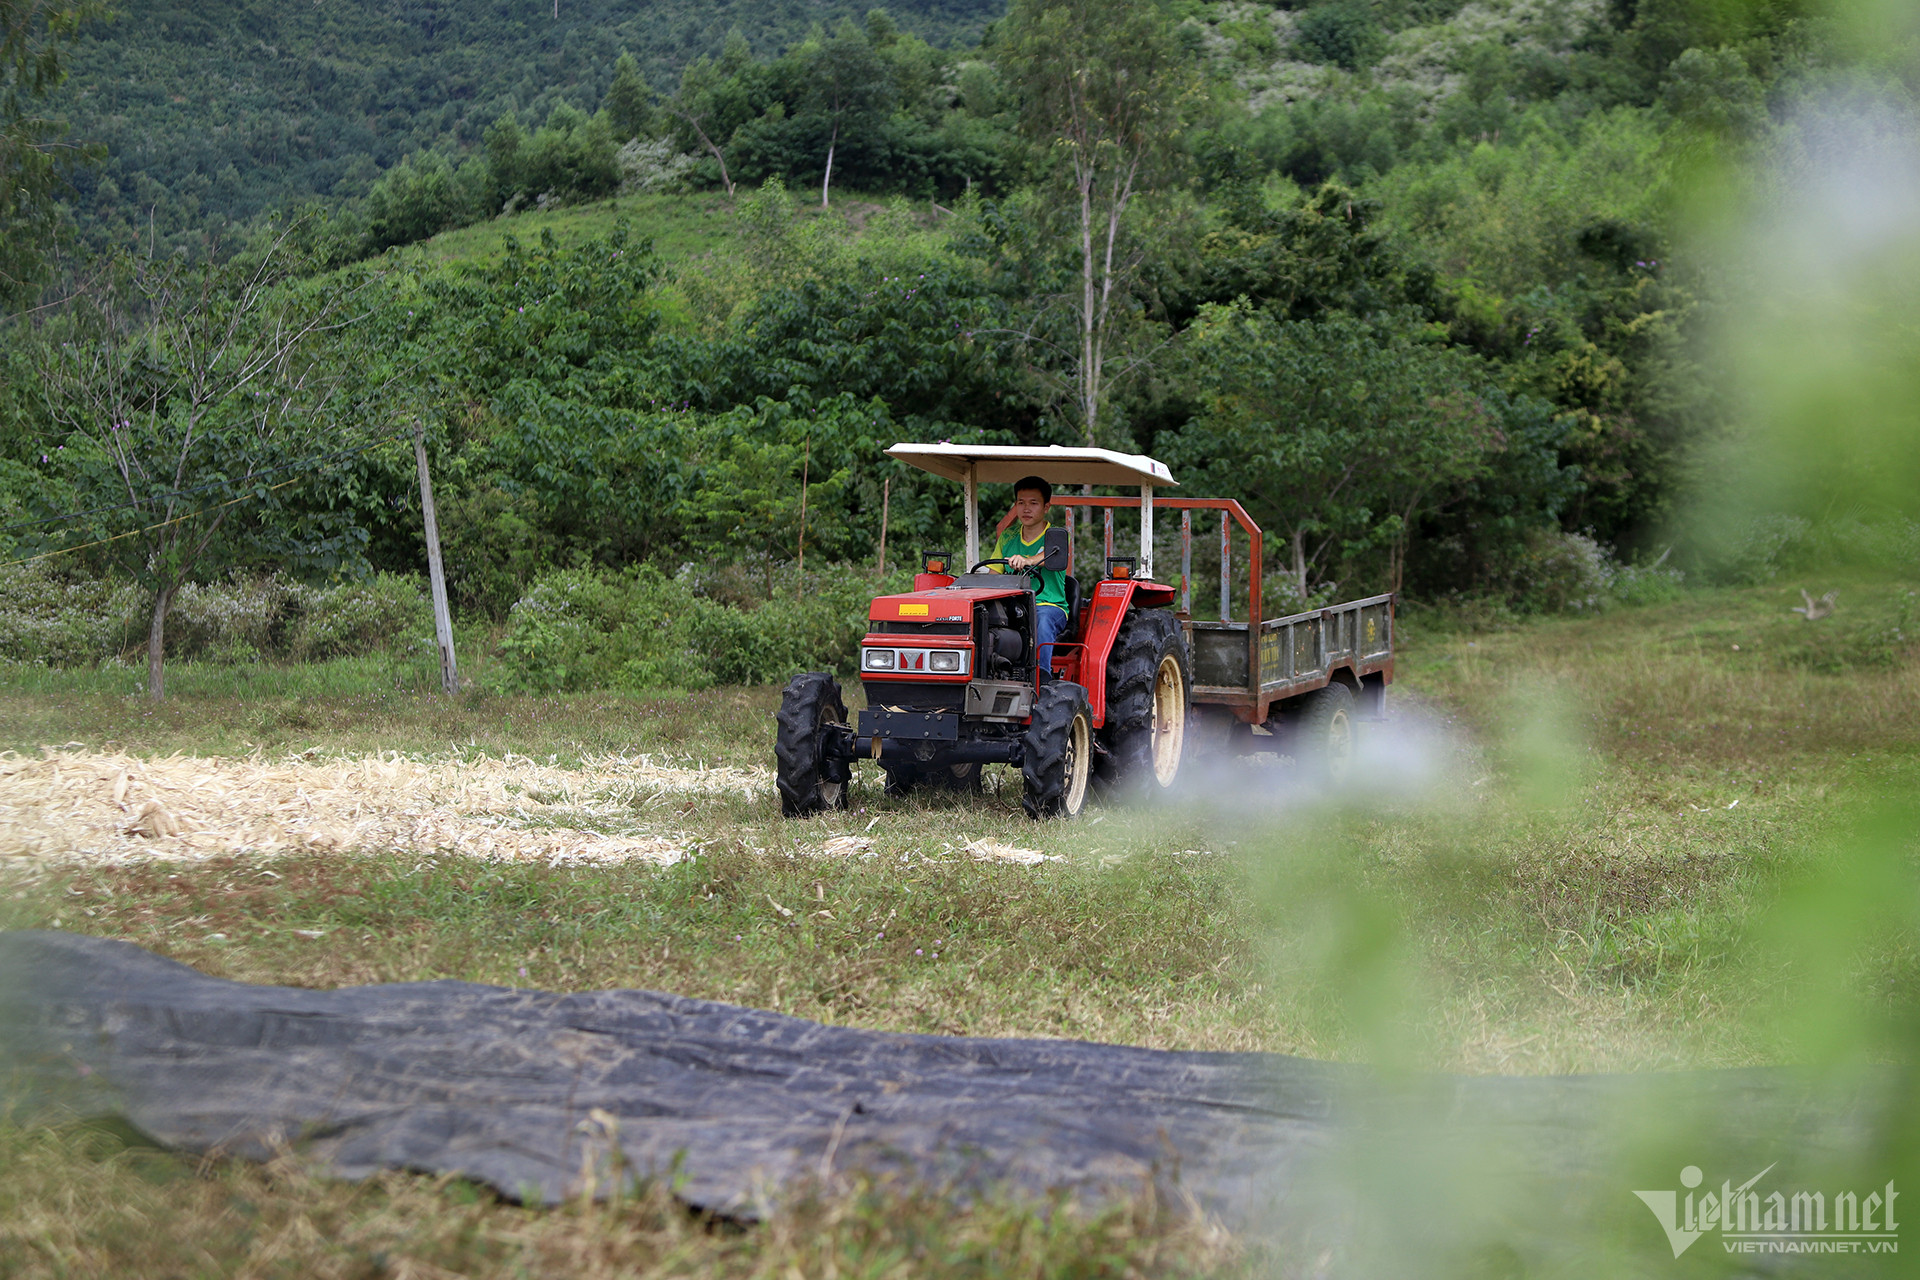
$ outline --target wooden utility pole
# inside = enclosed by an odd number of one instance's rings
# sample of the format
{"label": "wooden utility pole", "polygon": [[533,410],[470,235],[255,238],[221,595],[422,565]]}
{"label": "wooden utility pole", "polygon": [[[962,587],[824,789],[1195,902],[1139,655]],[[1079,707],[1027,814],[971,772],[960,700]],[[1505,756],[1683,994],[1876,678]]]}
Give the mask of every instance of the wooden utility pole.
{"label": "wooden utility pole", "polygon": [[459,680],[434,502],[422,427],[417,420],[412,425],[423,512],[424,532],[428,556],[431,594],[444,691],[450,695],[458,693]]}
{"label": "wooden utility pole", "polygon": [[804,591],[804,546],[806,527],[808,484],[810,465],[810,435],[806,440],[803,464],[803,475],[797,555],[798,559],[798,581],[796,587],[796,599],[800,599]]}

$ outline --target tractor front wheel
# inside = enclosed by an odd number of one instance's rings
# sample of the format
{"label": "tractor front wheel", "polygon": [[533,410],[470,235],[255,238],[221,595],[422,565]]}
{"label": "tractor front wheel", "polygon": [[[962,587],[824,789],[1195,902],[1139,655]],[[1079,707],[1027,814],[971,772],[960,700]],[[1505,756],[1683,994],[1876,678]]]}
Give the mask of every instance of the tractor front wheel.
{"label": "tractor front wheel", "polygon": [[795,676],[784,691],[780,710],[776,714],[776,781],[785,817],[805,817],[829,809],[846,809],[851,771],[849,761],[831,758],[824,749],[828,725],[846,726],[847,714],[839,683],[828,673],[807,673]]}
{"label": "tractor front wheel", "polygon": [[1184,629],[1177,618],[1162,610],[1134,611],[1124,620],[1106,668],[1106,720],[1103,735],[1106,753],[1098,763],[1097,781],[1104,790],[1135,798],[1172,788],[1188,755],[1189,683],[1190,662]]}
{"label": "tractor front wheel", "polygon": [[1023,745],[1023,809],[1034,819],[1077,816],[1085,806],[1093,748],[1091,713],[1084,688],[1073,682],[1057,681],[1042,688],[1034,704]]}

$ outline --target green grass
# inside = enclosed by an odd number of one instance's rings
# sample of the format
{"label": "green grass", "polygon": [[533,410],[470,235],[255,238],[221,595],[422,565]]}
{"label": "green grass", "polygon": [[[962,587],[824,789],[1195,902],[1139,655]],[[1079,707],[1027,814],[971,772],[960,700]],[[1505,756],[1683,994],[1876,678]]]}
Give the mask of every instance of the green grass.
{"label": "green grass", "polygon": [[[1394,699],[1434,725],[1417,749],[1430,781],[1319,804],[1275,799],[1283,766],[1223,760],[1204,766],[1211,792],[1150,810],[1097,808],[1078,824],[1030,824],[1006,774],[980,799],[886,800],[870,777],[848,813],[787,823],[770,797],[691,799],[634,811],[629,829],[690,834],[699,856],[670,869],[507,867],[418,852],[0,872],[0,922],[123,936],[222,976],[312,986],[443,977],[553,989],[647,986],[864,1027],[984,1035],[1058,1035],[1178,1048],[1264,1050],[1472,1072],[1549,1072],[1762,1065],[1806,1057],[1801,1011],[1823,988],[1781,940],[1782,911],[1839,874],[1862,801],[1920,791],[1920,666],[1904,642],[1880,643],[1911,583],[1844,584],[1836,617],[1811,625],[1788,613],[1795,589],[1695,592],[1668,604],[1598,616],[1467,628],[1417,613],[1406,631]],[[74,1135],[0,1129],[9,1160],[44,1170],[0,1217],[35,1223],[32,1274],[103,1274],[139,1255],[127,1213],[229,1223],[234,1198],[262,1207],[251,1243],[210,1228],[206,1271],[352,1273],[330,1241],[348,1238],[454,1272],[503,1275],[561,1267],[553,1248],[599,1249],[579,1269],[881,1273],[906,1256],[917,1274],[996,1274],[1078,1254],[1152,1272],[1242,1267],[1248,1259],[1138,1217],[1044,1227],[1016,1206],[981,1207],[914,1244],[876,1200],[811,1204],[738,1238],[667,1225],[658,1206],[545,1215],[457,1199],[469,1191],[397,1176],[349,1189],[126,1152],[97,1160]],[[144,753],[513,752],[561,762],[640,749],[714,763],[767,765],[776,689],[550,699],[473,694],[452,701],[397,689],[375,662],[281,671],[179,668],[163,707],[129,695],[130,673],[8,671],[0,679],[0,742],[20,751],[67,741]],[[1847,934],[1844,987],[1832,995],[1871,1024],[1920,1005],[1920,952],[1912,920],[1897,913]],[[986,836],[1060,856],[1038,868],[975,863],[959,847]],[[844,833],[873,840],[872,858],[815,857],[820,841]],[[250,1262],[263,1239],[279,1241],[272,1265]]]}

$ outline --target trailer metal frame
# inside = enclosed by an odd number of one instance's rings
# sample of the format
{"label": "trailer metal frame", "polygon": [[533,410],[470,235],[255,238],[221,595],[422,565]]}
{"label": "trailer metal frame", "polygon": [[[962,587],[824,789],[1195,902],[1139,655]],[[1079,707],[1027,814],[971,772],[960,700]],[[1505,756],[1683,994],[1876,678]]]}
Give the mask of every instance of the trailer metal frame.
{"label": "trailer metal frame", "polygon": [[[1271,619],[1262,618],[1263,531],[1236,499],[1153,496],[1142,514],[1142,531],[1151,530],[1150,515],[1155,509],[1181,512],[1180,559],[1176,612],[1186,631],[1192,663],[1191,703],[1222,707],[1244,724],[1265,724],[1275,719],[1275,707],[1336,682],[1350,685],[1364,714],[1379,714],[1386,684],[1392,683],[1396,596],[1388,593]],[[1220,620],[1193,619],[1192,522],[1195,511],[1218,511],[1220,522]],[[1102,569],[1114,556],[1114,512],[1142,509],[1142,497],[1055,494],[1055,506],[1102,511]],[[1236,526],[1246,535],[1247,618],[1232,621],[1232,532]],[[1077,563],[1077,520],[1068,517],[1070,563]],[[1011,510],[996,524],[996,535],[1013,523]],[[1141,560],[1150,564],[1150,548],[1142,548]]]}

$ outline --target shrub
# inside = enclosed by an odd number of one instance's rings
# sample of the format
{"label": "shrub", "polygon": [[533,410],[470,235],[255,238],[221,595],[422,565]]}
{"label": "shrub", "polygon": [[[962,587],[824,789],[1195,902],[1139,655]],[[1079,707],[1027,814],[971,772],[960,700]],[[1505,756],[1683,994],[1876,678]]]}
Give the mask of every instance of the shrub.
{"label": "shrub", "polygon": [[1533,612],[1549,613],[1598,611],[1608,603],[1614,572],[1613,558],[1607,549],[1588,535],[1544,529],[1529,537],[1511,568],[1509,591],[1516,607]]}
{"label": "shrub", "polygon": [[[225,581],[187,584],[178,591],[165,622],[168,655],[222,662],[243,662],[284,653],[301,616],[321,593],[277,574],[266,576],[244,576],[237,573]],[[140,604],[143,611],[151,605],[143,599]]]}
{"label": "shrub", "polygon": [[[317,589],[278,574],[263,576],[237,573],[223,581],[187,584],[177,593],[166,622],[167,656],[218,662],[246,662],[269,658],[314,659],[391,651],[407,647],[424,635],[431,650],[431,613],[422,589],[413,579],[389,575]],[[93,664],[145,643],[152,598],[133,584],[86,578],[36,562],[0,569],[0,658],[61,666]]]}
{"label": "shrub", "polygon": [[514,607],[500,648],[506,673],[503,683],[511,691],[550,692],[606,687],[638,690],[778,682],[803,669],[851,669],[864,631],[868,601],[881,586],[861,569],[838,568],[777,584],[775,598],[748,609],[700,595],[689,575],[670,577],[650,565],[616,573],[573,569],[546,574]]}
{"label": "shrub", "polygon": [[649,140],[636,138],[622,146],[615,157],[620,173],[620,194],[650,194],[675,192],[685,189],[696,161],[694,156],[674,151],[670,141],[665,139]]}
{"label": "shrub", "polygon": [[1771,581],[1785,568],[1803,559],[1811,543],[1812,523],[1800,517],[1782,514],[1766,514],[1754,517],[1732,530],[1708,529],[1702,563],[1709,579],[1727,585],[1758,585]]}
{"label": "shrub", "polygon": [[344,583],[312,594],[291,643],[292,656],[310,660],[394,650],[424,638],[430,650],[433,646],[431,605],[419,582],[412,577],[382,573],[364,581]]}
{"label": "shrub", "polygon": [[1609,547],[1584,534],[1542,529],[1532,534],[1510,568],[1505,588],[1510,604],[1517,609],[1535,613],[1598,612],[1616,604],[1647,605],[1673,600],[1680,595],[1685,576],[1676,568],[1668,566],[1666,553],[1649,565],[1621,565]]}
{"label": "shrub", "polygon": [[144,635],[144,622],[136,617],[141,608],[134,588],[68,574],[43,560],[0,568],[0,658],[58,666],[96,662]]}

